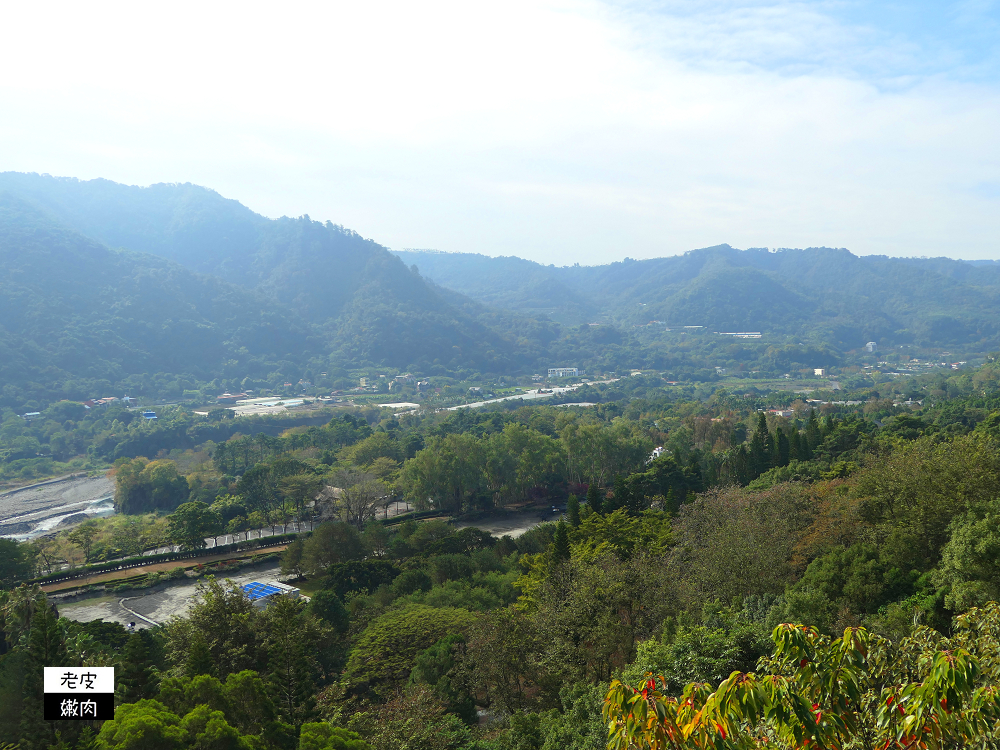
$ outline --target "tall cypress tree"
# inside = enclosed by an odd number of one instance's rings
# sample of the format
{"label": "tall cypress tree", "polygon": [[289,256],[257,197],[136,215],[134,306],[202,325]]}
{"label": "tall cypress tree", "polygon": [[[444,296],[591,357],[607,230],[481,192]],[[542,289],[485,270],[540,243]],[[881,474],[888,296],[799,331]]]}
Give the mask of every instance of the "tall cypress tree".
{"label": "tall cypress tree", "polygon": [[811,459],[813,452],[822,441],[822,436],[818,418],[815,410],[812,410],[805,429],[806,455],[805,460]]}
{"label": "tall cypress tree", "polygon": [[600,493],[596,485],[592,483],[589,486],[587,492],[587,503],[591,511],[598,514],[602,514],[604,509]]}
{"label": "tall cypress tree", "polygon": [[775,466],[788,466],[790,458],[790,445],[788,437],[784,430],[779,428],[776,432],[775,449]]}
{"label": "tall cypress tree", "polygon": [[580,511],[580,504],[576,494],[570,494],[567,503],[567,519],[570,525],[574,528],[579,527],[581,522]]}
{"label": "tall cypress tree", "polygon": [[559,562],[569,560],[571,556],[571,552],[567,526],[561,519],[556,528],[553,544],[553,560]]}
{"label": "tall cypress tree", "polygon": [[[145,629],[130,635],[124,649],[120,674],[117,679],[119,696],[121,703],[134,703],[144,699],[154,698],[158,693],[159,675],[153,660],[152,636]],[[207,654],[207,648],[202,640],[202,644]]]}
{"label": "tall cypress tree", "polygon": [[798,429],[793,427],[789,433],[789,456],[790,460],[797,460],[801,458],[800,451],[800,434]]}
{"label": "tall cypress tree", "polygon": [[771,451],[768,446],[771,437],[767,429],[766,417],[763,412],[759,412],[756,427],[750,441],[749,460],[749,480],[755,479],[770,468],[770,457]]}

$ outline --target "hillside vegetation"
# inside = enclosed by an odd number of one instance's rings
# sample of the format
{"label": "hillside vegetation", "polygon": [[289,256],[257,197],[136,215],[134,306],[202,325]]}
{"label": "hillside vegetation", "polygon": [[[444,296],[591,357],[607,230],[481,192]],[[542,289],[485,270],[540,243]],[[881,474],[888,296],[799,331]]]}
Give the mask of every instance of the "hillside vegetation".
{"label": "hillside vegetation", "polygon": [[737,249],[722,245],[670,257],[638,261],[629,259],[603,266],[546,266],[512,257],[492,258],[474,254],[401,251],[396,254],[440,284],[485,303],[517,310],[549,311],[553,316],[584,322],[605,321],[628,328],[658,320],[669,326],[700,325],[715,331],[751,331],[798,336],[813,342],[849,351],[873,340],[884,346],[908,344],[962,348],[984,352],[1000,345],[1000,269],[993,265],[978,265],[946,259],[899,259],[876,256],[858,257],[843,249],[815,248],[800,250]]}

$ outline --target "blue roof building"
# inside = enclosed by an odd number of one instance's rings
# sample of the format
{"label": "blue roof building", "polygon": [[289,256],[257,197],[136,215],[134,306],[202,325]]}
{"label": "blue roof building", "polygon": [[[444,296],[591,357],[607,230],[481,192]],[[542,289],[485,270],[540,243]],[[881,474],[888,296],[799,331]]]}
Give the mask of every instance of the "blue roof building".
{"label": "blue roof building", "polygon": [[280,596],[289,596],[293,598],[298,598],[300,594],[299,589],[277,582],[264,583],[258,582],[251,582],[242,585],[242,589],[254,605],[261,608],[266,607],[273,598]]}

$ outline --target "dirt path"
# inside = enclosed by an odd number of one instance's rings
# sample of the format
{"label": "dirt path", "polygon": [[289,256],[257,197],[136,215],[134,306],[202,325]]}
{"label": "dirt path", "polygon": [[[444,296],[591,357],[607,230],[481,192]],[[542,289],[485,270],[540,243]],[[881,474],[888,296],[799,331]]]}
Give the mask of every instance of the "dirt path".
{"label": "dirt path", "polygon": [[545,510],[533,510],[516,513],[511,513],[505,516],[484,519],[473,522],[460,522],[456,524],[456,528],[474,527],[490,533],[496,537],[507,535],[515,538],[542,523],[550,521],[557,521],[560,516]]}
{"label": "dirt path", "polygon": [[241,554],[224,553],[180,560],[169,561],[103,573],[96,573],[91,576],[41,586],[42,590],[48,593],[127,578],[142,574],[168,571],[181,566],[190,567],[199,564],[208,564],[224,560],[245,558],[257,554],[283,551],[288,545],[278,545],[255,550],[248,550]]}

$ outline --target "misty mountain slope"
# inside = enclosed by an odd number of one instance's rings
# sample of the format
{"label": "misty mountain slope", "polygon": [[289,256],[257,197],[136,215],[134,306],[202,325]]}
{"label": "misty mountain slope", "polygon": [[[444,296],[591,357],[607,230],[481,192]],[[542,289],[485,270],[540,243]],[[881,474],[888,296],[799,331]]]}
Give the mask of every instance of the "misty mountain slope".
{"label": "misty mountain slope", "polygon": [[269,220],[256,214],[235,200],[226,199],[211,190],[190,184],[159,184],[141,188],[98,179],[88,181],[45,175],[5,172],[0,174],[0,188],[48,212],[62,223],[110,247],[120,247],[151,254],[174,261],[194,271],[216,275],[235,284],[254,287],[259,281],[252,266],[254,250],[259,246]]}
{"label": "misty mountain slope", "polygon": [[326,334],[327,348],[347,363],[446,369],[469,368],[499,373],[531,365],[544,347],[540,340],[523,341],[525,331],[535,330],[532,324],[510,315],[496,317],[468,300],[444,299],[439,290],[380,245],[342,227],[301,217],[270,220],[208,189],[190,185],[158,185],[142,188],[100,180],[85,181],[5,172],[0,175],[0,189],[7,188],[51,218],[104,244],[153,254],[257,292],[258,304],[284,306],[302,318],[301,324],[315,324]]}
{"label": "misty mountain slope", "polygon": [[456,290],[482,303],[497,307],[524,310],[569,309],[585,316],[597,311],[590,299],[569,286],[560,277],[560,269],[509,256],[494,258],[477,254],[465,253],[459,254],[403,250],[393,252],[409,265],[417,265],[422,275],[445,288]]}
{"label": "misty mountain slope", "polygon": [[478,257],[471,263],[465,254],[426,254],[410,250],[405,259],[425,269],[432,279],[490,305],[495,298],[517,302],[519,286],[526,291],[534,278],[541,277],[570,290],[578,298],[587,299],[605,319],[626,327],[657,319],[671,325],[701,325],[717,330],[748,329],[803,337],[845,348],[855,348],[867,341],[990,348],[1000,343],[1000,269],[955,261],[856,256],[843,249],[818,248],[772,251],[765,249],[738,250],[725,244],[670,257],[638,261],[630,259],[602,266],[548,267],[520,260],[520,274],[501,274],[514,260]]}
{"label": "misty mountain slope", "polygon": [[268,302],[262,296],[211,277],[199,275],[165,260],[145,254],[112,250],[54,222],[49,217],[9,194],[0,193],[0,380],[4,385],[4,401],[16,401],[14,391],[27,391],[37,398],[59,395],[79,397],[99,393],[132,376],[169,373],[207,381],[224,374],[227,368],[251,375],[265,373],[286,360],[308,358],[325,348],[319,336],[291,312]]}

